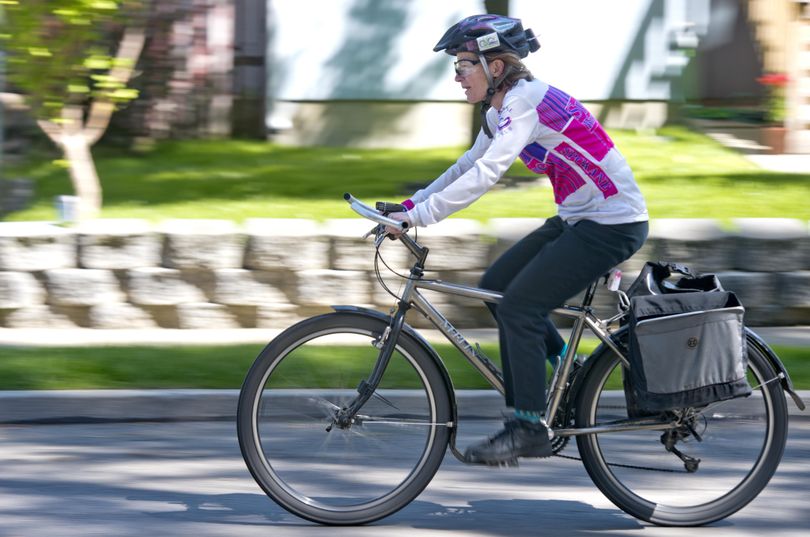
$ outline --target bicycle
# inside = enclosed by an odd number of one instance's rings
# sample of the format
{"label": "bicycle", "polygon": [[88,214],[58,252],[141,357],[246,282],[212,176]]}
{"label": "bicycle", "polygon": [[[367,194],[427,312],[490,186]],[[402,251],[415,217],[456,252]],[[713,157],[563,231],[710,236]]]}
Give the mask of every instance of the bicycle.
{"label": "bicycle", "polygon": [[[396,237],[415,258],[391,315],[357,306],[332,306],[335,311],[305,320],[285,330],[262,350],[247,375],[240,393],[237,420],[240,447],[249,471],[268,496],[288,511],[308,520],[331,525],[364,524],[390,515],[411,502],[430,482],[448,450],[464,463],[456,442],[459,420],[452,381],[439,354],[404,318],[411,308],[421,313],[454,345],[496,391],[504,392],[503,376],[494,362],[473,346],[420,291],[426,290],[497,303],[502,295],[494,291],[424,278],[428,249],[404,232]],[[580,458],[594,484],[619,508],[637,518],[659,525],[686,526],[708,524],[737,512],[760,493],[778,468],[786,442],[788,419],[785,391],[804,410],[782,362],[760,337],[747,329],[748,379],[755,392],[750,397],[641,417],[629,417],[622,384],[622,368],[627,366],[627,329],[619,323],[627,313],[621,308],[611,319],[598,319],[590,305],[602,277],[587,287],[580,305],[563,305],[554,312],[574,320],[566,352],[557,364],[549,384],[545,417],[554,433],[554,454],[560,457],[570,438],[575,436]],[[378,224],[368,235],[375,236],[375,268],[379,279],[379,247],[387,235],[384,226],[405,226],[387,216],[396,206],[378,203],[378,211],[347,194],[345,198],[356,213]],[[602,342],[586,360],[580,359],[576,350],[586,327]]]}

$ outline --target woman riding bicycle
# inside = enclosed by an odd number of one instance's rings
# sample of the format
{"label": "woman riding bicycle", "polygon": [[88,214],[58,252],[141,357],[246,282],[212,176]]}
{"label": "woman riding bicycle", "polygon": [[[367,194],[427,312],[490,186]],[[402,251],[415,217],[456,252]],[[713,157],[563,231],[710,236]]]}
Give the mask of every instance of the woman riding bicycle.
{"label": "woman riding bicycle", "polygon": [[545,406],[545,358],[560,355],[565,344],[547,314],[586,287],[593,280],[634,254],[643,244],[648,232],[648,212],[629,165],[598,122],[577,100],[562,91],[535,78],[520,60],[541,47],[531,30],[524,30],[520,20],[496,15],[477,15],[465,18],[447,30],[434,49],[455,56],[456,82],[460,83],[469,103],[481,103],[482,127],[472,147],[432,183],[402,203],[409,211],[390,215],[418,227],[431,225],[470,205],[495,185],[518,156],[531,171],[549,176],[558,208],[557,214],[505,252],[484,274],[480,286],[504,293],[501,303],[490,307],[499,327],[506,404],[515,410],[499,433],[466,449],[465,458],[470,463],[499,464],[513,461],[518,457],[544,457],[552,455],[549,433],[542,416]]}

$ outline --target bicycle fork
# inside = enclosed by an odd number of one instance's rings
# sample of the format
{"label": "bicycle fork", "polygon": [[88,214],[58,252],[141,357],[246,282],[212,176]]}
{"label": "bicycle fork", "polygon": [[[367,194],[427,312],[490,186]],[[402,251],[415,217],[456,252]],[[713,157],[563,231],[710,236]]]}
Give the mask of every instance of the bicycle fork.
{"label": "bicycle fork", "polygon": [[355,421],[355,417],[364,404],[373,396],[391,359],[404,324],[405,316],[410,307],[405,301],[400,301],[396,312],[392,318],[391,322],[378,339],[374,342],[374,346],[380,349],[378,357],[368,378],[361,380],[357,388],[358,395],[347,405],[336,412],[333,423],[326,430],[331,430],[333,424],[344,429],[350,427]]}

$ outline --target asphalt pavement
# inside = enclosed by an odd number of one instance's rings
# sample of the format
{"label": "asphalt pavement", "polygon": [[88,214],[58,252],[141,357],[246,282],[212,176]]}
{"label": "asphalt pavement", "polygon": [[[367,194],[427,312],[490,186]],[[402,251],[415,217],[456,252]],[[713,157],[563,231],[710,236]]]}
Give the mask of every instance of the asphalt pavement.
{"label": "asphalt pavement", "polygon": [[[525,461],[517,468],[492,468],[463,465],[447,454],[439,471],[426,490],[400,512],[369,525],[339,528],[315,525],[286,512],[265,495],[247,471],[239,450],[233,421],[162,423],[107,423],[0,427],[0,537],[123,537],[151,535],[159,537],[306,537],[321,535],[330,537],[427,536],[458,537],[602,536],[671,537],[806,537],[810,523],[807,500],[810,495],[810,467],[807,462],[810,445],[810,420],[798,420],[791,425],[786,451],[775,477],[753,502],[727,519],[700,528],[672,528],[649,525],[623,513],[597,490],[579,461],[559,458]],[[499,427],[498,421],[476,421],[461,442],[479,439]],[[576,445],[565,448],[568,454],[577,455]]]}

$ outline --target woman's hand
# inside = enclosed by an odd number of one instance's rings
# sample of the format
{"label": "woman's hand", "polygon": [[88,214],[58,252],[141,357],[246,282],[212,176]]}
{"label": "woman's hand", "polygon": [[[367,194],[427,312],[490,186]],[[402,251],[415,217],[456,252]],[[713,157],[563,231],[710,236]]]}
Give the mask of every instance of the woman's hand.
{"label": "woman's hand", "polygon": [[[407,222],[410,228],[412,224],[406,212],[396,212],[386,215],[391,219],[403,222]],[[385,226],[386,232],[392,235],[397,236],[401,235],[405,230],[400,227]]]}

